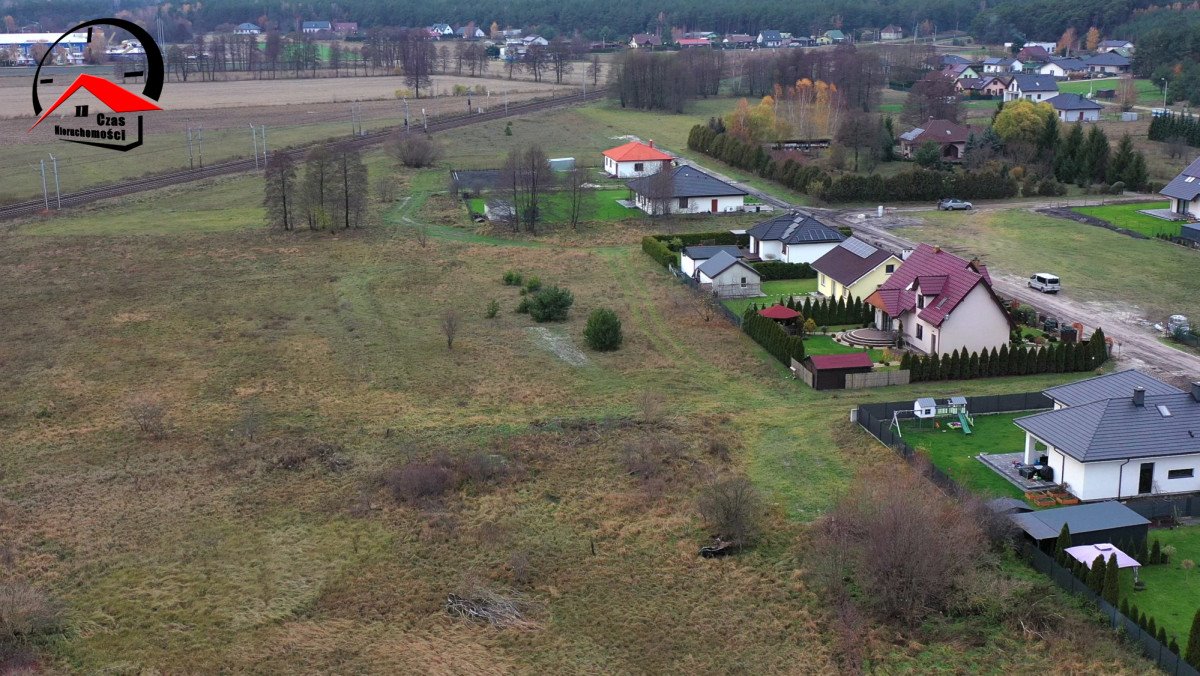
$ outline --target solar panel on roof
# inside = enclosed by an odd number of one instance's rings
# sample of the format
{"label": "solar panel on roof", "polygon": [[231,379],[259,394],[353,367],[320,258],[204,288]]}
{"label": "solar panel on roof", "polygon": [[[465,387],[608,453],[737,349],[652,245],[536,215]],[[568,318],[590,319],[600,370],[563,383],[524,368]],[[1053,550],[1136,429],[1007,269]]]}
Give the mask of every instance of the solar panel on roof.
{"label": "solar panel on roof", "polygon": [[842,247],[861,258],[867,258],[874,254],[876,249],[867,243],[855,238],[850,238],[842,243]]}

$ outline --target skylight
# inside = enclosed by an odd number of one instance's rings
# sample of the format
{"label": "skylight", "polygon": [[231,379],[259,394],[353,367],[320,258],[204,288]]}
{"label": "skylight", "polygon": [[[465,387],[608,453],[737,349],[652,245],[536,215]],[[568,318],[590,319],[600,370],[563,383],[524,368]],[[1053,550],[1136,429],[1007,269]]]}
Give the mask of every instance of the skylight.
{"label": "skylight", "polygon": [[1162,417],[1170,417],[1172,414],[1168,407],[1164,405],[1160,404],[1155,406]]}

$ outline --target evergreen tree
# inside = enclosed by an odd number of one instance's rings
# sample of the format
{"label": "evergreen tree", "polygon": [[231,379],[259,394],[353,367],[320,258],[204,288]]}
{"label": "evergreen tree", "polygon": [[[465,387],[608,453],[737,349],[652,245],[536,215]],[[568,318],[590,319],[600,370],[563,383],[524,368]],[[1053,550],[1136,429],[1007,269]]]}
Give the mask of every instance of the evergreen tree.
{"label": "evergreen tree", "polygon": [[927,371],[926,379],[932,381],[934,380],[942,380],[942,370],[939,355],[935,353],[929,357],[926,363]]}
{"label": "evergreen tree", "polygon": [[1106,568],[1106,563],[1102,555],[1097,555],[1090,568],[1086,582],[1090,589],[1098,594],[1102,592]]}
{"label": "evergreen tree", "polygon": [[994,346],[990,351],[989,364],[989,376],[997,376],[1002,375],[1004,360],[1006,360],[1006,354],[1003,358]]}
{"label": "evergreen tree", "polygon": [[1063,140],[1056,157],[1055,170],[1056,178],[1061,182],[1067,183],[1074,182],[1080,169],[1079,165],[1084,143],[1084,135],[1081,123],[1075,123],[1070,131]]}
{"label": "evergreen tree", "polygon": [[1070,531],[1068,524],[1064,522],[1061,529],[1054,546],[1054,553],[1057,561],[1061,564],[1065,565],[1073,559],[1064,551],[1072,545],[1072,541]]}
{"label": "evergreen tree", "polygon": [[971,352],[965,374],[965,378],[977,378],[981,376],[980,369],[981,365],[980,360],[980,355],[976,352]]}
{"label": "evergreen tree", "polygon": [[1091,357],[1089,364],[1089,368],[1095,368],[1103,365],[1109,359],[1107,341],[1102,329],[1098,327],[1094,332],[1089,342]]}
{"label": "evergreen tree", "polygon": [[1158,626],[1158,632],[1156,638],[1164,647],[1168,645],[1168,641],[1165,626]]}
{"label": "evergreen tree", "polygon": [[1148,180],[1148,171],[1144,154],[1140,150],[1134,154],[1132,160],[1122,176],[1122,180],[1126,185],[1127,189],[1139,192],[1145,190]]}
{"label": "evergreen tree", "polygon": [[1052,115],[1047,117],[1037,138],[1036,146],[1040,155],[1047,157],[1059,146],[1059,121],[1057,115]]}
{"label": "evergreen tree", "polygon": [[1078,342],[1073,345],[1074,349],[1074,371],[1077,372],[1088,370],[1088,351],[1086,343],[1078,343]]}
{"label": "evergreen tree", "polygon": [[1186,662],[1194,667],[1200,668],[1200,609],[1198,609],[1194,616],[1190,631],[1184,656]]}
{"label": "evergreen tree", "polygon": [[1158,539],[1154,539],[1151,549],[1149,560],[1150,564],[1155,565],[1162,563],[1162,555],[1160,543]]}
{"label": "evergreen tree", "polygon": [[1101,182],[1105,180],[1110,151],[1108,138],[1098,126],[1092,126],[1086,137],[1082,151],[1082,159],[1079,164],[1083,178],[1092,182]]}
{"label": "evergreen tree", "polygon": [[1119,606],[1119,611],[1128,618],[1130,611],[1130,607],[1127,598],[1121,598]]}
{"label": "evergreen tree", "polygon": [[1119,142],[1116,151],[1112,156],[1108,164],[1106,177],[1106,181],[1111,184],[1123,180],[1125,174],[1134,160],[1135,153],[1131,138],[1129,134],[1125,132]]}
{"label": "evergreen tree", "polygon": [[1157,637],[1158,627],[1155,618],[1151,616],[1147,616],[1145,628],[1146,632],[1152,636]]}
{"label": "evergreen tree", "polygon": [[1105,570],[1102,595],[1105,601],[1116,607],[1120,596],[1119,583],[1119,569],[1116,556],[1114,552],[1110,557]]}
{"label": "evergreen tree", "polygon": [[1168,648],[1173,654],[1178,655],[1180,654],[1180,647],[1175,637],[1171,637]]}

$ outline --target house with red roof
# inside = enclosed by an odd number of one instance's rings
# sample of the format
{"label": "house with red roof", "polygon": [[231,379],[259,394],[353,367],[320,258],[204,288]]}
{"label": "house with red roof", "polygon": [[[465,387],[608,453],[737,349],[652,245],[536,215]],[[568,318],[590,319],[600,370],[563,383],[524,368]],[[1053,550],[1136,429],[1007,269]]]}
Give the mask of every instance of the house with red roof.
{"label": "house with red roof", "polygon": [[976,259],[969,261],[936,247],[921,244],[903,262],[881,287],[865,299],[876,309],[875,327],[881,330],[895,332],[910,349],[926,354],[946,354],[958,349],[972,352],[1001,347],[1009,342],[1010,331],[1016,326],[993,289],[987,268]]}
{"label": "house with red roof", "polygon": [[663,169],[669,167],[674,157],[654,147],[654,140],[647,142],[634,141],[603,151],[605,173],[617,178],[634,178],[654,174]]}

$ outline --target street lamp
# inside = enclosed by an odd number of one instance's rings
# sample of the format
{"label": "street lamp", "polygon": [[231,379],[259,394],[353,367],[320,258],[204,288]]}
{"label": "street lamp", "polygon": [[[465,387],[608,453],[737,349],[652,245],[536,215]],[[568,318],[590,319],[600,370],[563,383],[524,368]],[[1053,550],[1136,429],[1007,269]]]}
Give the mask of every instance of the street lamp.
{"label": "street lamp", "polygon": [[1162,77],[1163,89],[1163,111],[1165,115],[1167,108],[1167,79]]}

